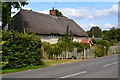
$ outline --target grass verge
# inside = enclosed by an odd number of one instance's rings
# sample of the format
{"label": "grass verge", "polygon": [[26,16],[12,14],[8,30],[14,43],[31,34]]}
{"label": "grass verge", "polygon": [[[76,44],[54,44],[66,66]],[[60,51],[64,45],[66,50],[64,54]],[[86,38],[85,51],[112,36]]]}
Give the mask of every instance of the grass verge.
{"label": "grass verge", "polygon": [[78,60],[79,59],[73,60],[64,59],[62,60],[45,60],[45,65],[39,66],[29,66],[17,69],[4,69],[2,70],[2,74],[12,73],[17,72],[29,70],[34,70],[35,69],[42,68],[46,67],[53,66],[60,64],[70,63],[80,61],[80,59]]}

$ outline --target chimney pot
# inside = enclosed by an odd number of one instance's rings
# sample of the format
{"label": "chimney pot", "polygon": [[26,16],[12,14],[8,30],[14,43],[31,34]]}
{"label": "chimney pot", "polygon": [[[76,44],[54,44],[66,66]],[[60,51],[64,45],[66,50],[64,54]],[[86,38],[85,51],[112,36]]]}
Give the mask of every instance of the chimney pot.
{"label": "chimney pot", "polygon": [[49,11],[49,14],[53,16],[56,16],[56,14],[53,6],[52,10]]}

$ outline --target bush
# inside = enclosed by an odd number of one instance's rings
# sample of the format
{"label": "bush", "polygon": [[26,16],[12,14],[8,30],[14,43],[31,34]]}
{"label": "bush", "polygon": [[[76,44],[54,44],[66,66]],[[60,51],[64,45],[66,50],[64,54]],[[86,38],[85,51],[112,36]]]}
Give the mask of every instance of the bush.
{"label": "bush", "polygon": [[111,43],[109,41],[105,40],[98,40],[97,43],[99,45],[105,46],[106,47],[105,52],[107,56],[109,48],[111,45]]}
{"label": "bush", "polygon": [[93,43],[93,44],[97,44],[97,40],[93,39],[91,39]]}
{"label": "bush", "polygon": [[100,45],[96,45],[98,46],[95,46],[94,53],[95,51],[95,57],[103,57],[104,55],[104,46]]}
{"label": "bush", "polygon": [[62,49],[58,46],[57,45],[52,47],[48,50],[47,51],[48,57],[49,59],[53,59],[53,57],[54,59],[53,54],[57,56],[61,54],[62,53]]}
{"label": "bush", "polygon": [[42,43],[42,47],[44,51],[45,52],[53,46],[48,42],[44,41]]}
{"label": "bush", "polygon": [[47,55],[47,56],[49,59],[53,59],[54,58],[53,55],[59,56],[58,55],[62,54],[63,50],[65,52],[73,52],[76,48],[77,50],[77,52],[81,52],[84,48],[88,48],[88,45],[86,44],[82,44],[78,42],[74,42],[70,41],[70,42],[61,41],[55,44],[51,44],[47,42],[42,42],[42,47],[44,51]]}
{"label": "bush", "polygon": [[46,54],[49,59],[53,59],[54,58],[53,55],[56,55],[57,56],[61,54],[63,50],[59,45],[55,44],[53,44],[53,45],[48,42],[44,42],[46,41],[42,42],[42,47],[44,51],[45,54],[46,52]]}
{"label": "bush", "polygon": [[72,42],[74,43],[74,47],[78,49],[77,50],[78,53],[87,48],[88,48],[88,44],[82,44],[78,42]]}
{"label": "bush", "polygon": [[2,55],[2,61],[4,62],[8,62],[8,64],[5,64],[7,65],[2,68],[19,68],[24,67],[29,65],[33,66],[42,65],[43,63],[43,58],[41,50],[41,42],[40,38],[39,38],[34,35],[25,34],[13,31],[8,31],[10,32],[3,32],[2,40],[5,42],[2,47],[3,52]]}

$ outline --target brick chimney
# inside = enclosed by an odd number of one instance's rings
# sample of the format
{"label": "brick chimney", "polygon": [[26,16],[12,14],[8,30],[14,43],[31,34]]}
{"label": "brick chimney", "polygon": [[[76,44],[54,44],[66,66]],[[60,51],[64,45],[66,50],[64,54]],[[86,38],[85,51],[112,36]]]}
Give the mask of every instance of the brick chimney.
{"label": "brick chimney", "polygon": [[56,14],[53,6],[52,10],[49,11],[49,15],[56,16]]}

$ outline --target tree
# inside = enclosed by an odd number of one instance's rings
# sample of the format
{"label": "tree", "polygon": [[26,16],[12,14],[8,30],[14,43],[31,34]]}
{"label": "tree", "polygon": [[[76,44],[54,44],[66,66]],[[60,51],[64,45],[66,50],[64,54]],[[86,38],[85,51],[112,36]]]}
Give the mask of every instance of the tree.
{"label": "tree", "polygon": [[90,30],[91,31],[87,31],[87,33],[89,36],[90,37],[94,36],[95,37],[102,37],[102,33],[101,29],[97,26],[93,26]]}
{"label": "tree", "polygon": [[99,45],[101,45],[105,47],[106,48],[105,51],[106,55],[108,55],[108,52],[110,45],[111,47],[111,43],[109,41],[105,40],[98,40],[97,43]]}
{"label": "tree", "polygon": [[13,12],[11,12],[11,9],[14,8],[21,9],[21,7],[23,7],[29,3],[26,2],[3,2],[2,5],[2,31],[6,25],[6,24],[10,24],[12,20],[11,15]]}
{"label": "tree", "polygon": [[113,42],[113,43],[118,42],[120,41],[120,29],[118,28],[119,29],[112,27],[114,28],[112,28],[108,31],[104,31],[103,34],[103,38],[102,36],[103,40],[107,40]]}
{"label": "tree", "polygon": [[56,16],[59,16],[61,17],[68,18],[61,13],[63,12],[61,12],[57,9],[55,9]]}

